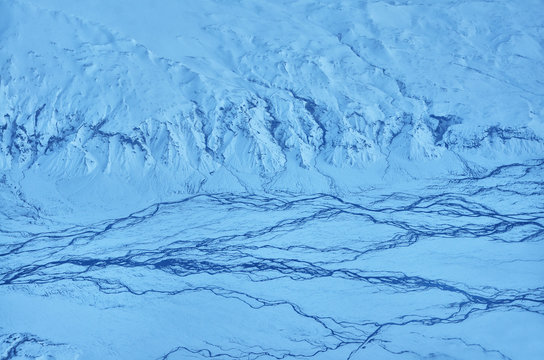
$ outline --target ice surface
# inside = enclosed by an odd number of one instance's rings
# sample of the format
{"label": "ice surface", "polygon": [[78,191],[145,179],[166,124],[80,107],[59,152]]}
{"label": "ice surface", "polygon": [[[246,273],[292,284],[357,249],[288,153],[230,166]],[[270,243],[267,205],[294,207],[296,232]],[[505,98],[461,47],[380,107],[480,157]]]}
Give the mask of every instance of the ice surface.
{"label": "ice surface", "polygon": [[503,359],[543,359],[543,347],[544,201],[544,4],[539,0],[450,1],[270,0],[128,1],[0,0],[0,359]]}
{"label": "ice surface", "polygon": [[[24,217],[16,228],[2,230],[0,277],[2,331],[13,338],[32,337],[23,343],[3,339],[4,353],[53,354],[59,358],[111,359],[182,359],[195,358],[246,359],[303,358],[326,359],[407,358],[474,359],[539,359],[544,350],[540,335],[544,329],[543,315],[542,262],[543,207],[542,176],[543,162],[497,169],[495,174],[478,179],[465,177],[407,193],[368,192],[348,199],[325,194],[293,196],[225,194],[202,194],[156,204],[126,216],[83,225],[70,225],[64,216],[42,225],[33,222],[31,231],[23,231]],[[47,342],[31,339],[46,338]]]}

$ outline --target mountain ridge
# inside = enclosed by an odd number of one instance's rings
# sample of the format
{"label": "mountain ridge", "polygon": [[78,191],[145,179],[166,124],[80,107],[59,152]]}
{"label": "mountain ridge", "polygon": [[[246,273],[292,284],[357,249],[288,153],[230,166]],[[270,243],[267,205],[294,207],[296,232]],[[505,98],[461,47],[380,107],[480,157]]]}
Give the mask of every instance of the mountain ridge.
{"label": "mountain ridge", "polygon": [[[61,188],[65,182],[94,181],[109,177],[140,188],[160,192],[241,191],[358,191],[378,183],[471,174],[509,162],[539,158],[544,152],[541,112],[543,100],[537,86],[543,77],[538,67],[544,58],[541,44],[537,49],[503,39],[497,46],[491,26],[493,19],[503,18],[503,28],[519,31],[513,35],[534,46],[536,31],[515,22],[525,18],[508,13],[510,5],[465,2],[447,5],[371,2],[360,8],[352,1],[344,1],[338,6],[302,1],[291,4],[265,2],[255,8],[253,2],[241,1],[228,13],[210,13],[214,8],[227,9],[220,1],[208,1],[188,7],[192,14],[207,13],[193,22],[217,20],[217,25],[205,25],[181,37],[210,40],[200,56],[180,54],[177,60],[161,56],[166,50],[157,45],[154,50],[110,28],[69,13],[69,2],[54,1],[35,4],[31,1],[3,2],[10,25],[3,28],[1,77],[0,168],[13,179],[35,177]],[[470,63],[492,45],[499,49],[510,46],[517,53],[496,53],[494,67],[487,71],[479,70],[488,60]],[[452,51],[449,62],[422,52],[429,44],[449,43]],[[492,11],[487,21],[469,25],[460,15],[466,6],[476,11]],[[304,32],[296,35],[280,29],[264,29],[272,20],[287,16],[281,23],[288,28],[319,32],[321,41]],[[504,70],[515,73],[520,66],[531,65],[536,77],[511,80]],[[433,37],[424,31],[456,26]],[[264,25],[246,20],[269,14],[263,21]],[[422,91],[421,85],[434,81],[441,83]],[[333,12],[345,15],[345,19],[325,17]],[[470,40],[474,49],[459,48]],[[355,19],[363,13],[369,24]],[[422,74],[419,79],[409,72],[415,69]],[[471,95],[479,97],[479,102],[470,103]],[[438,21],[428,15],[445,15]],[[515,57],[522,65],[511,67]],[[162,19],[166,23],[175,21],[175,17]],[[414,68],[413,63],[419,59],[423,64]],[[239,14],[240,24],[231,22]]]}

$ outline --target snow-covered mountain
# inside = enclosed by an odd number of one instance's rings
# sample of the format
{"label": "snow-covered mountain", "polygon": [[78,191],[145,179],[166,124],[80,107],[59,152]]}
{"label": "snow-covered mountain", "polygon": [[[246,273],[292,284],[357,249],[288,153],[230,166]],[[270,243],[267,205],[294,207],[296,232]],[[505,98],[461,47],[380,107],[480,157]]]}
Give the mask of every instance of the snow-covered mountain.
{"label": "snow-covered mountain", "polygon": [[141,359],[300,360],[414,359],[543,360],[544,285],[544,2],[533,0],[0,0],[0,359],[96,360]]}
{"label": "snow-covered mountain", "polygon": [[240,1],[205,0],[201,1],[95,1],[86,3],[58,0],[2,0],[0,12],[0,168],[9,187],[36,188],[25,184],[50,184],[50,189],[73,192],[114,183],[160,192],[292,190],[297,191],[354,191],[376,183],[447,175],[477,173],[495,165],[541,157],[544,152],[544,50],[541,1],[358,1],[354,0]]}

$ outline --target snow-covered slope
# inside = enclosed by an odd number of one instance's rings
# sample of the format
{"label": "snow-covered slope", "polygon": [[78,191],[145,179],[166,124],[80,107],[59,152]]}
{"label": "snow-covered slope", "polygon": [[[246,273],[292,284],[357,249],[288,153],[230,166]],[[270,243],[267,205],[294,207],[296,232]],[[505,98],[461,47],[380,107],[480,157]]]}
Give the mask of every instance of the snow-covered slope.
{"label": "snow-covered slope", "polygon": [[544,360],[544,286],[544,5],[542,0],[192,0],[0,0],[0,359],[96,360],[141,359],[292,359],[476,359]]}
{"label": "snow-covered slope", "polygon": [[160,193],[227,190],[232,191],[286,190],[297,191],[355,191],[375,183],[458,174],[473,174],[500,164],[541,157],[544,152],[544,57],[543,26],[544,8],[540,1],[370,1],[286,0],[122,1],[77,2],[65,0],[1,0],[0,8],[0,165],[5,185],[26,193],[45,189],[70,193],[100,189],[105,198],[128,187]]}

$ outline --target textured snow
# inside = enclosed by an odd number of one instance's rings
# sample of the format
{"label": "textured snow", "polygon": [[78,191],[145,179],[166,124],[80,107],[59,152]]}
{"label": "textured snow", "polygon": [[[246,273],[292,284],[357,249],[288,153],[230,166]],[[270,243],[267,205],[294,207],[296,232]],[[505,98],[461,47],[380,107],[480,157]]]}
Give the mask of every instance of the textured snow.
{"label": "textured snow", "polygon": [[356,191],[381,181],[394,182],[456,174],[478,174],[501,164],[536,158],[543,153],[543,91],[542,7],[540,1],[525,1],[515,5],[509,1],[373,2],[349,1],[182,1],[115,1],[82,2],[75,1],[2,1],[3,15],[0,98],[1,114],[0,167],[15,179],[36,177],[64,193],[110,186],[90,186],[115,178],[115,183],[133,186],[137,192],[161,193],[238,190],[343,191]]}
{"label": "textured snow", "polygon": [[540,0],[394,0],[183,0],[139,1],[0,0],[0,359],[423,359],[542,359],[544,242],[544,3]]}

